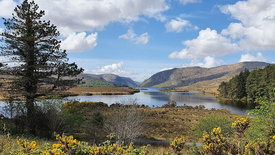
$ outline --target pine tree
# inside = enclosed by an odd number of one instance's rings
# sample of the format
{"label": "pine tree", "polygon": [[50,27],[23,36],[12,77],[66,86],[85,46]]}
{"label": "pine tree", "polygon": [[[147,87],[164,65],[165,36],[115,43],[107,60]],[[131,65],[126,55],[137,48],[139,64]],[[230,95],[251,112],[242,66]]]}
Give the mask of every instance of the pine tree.
{"label": "pine tree", "polygon": [[238,86],[239,90],[238,88],[238,93],[237,98],[239,99],[243,99],[241,98],[247,97],[246,86],[247,77],[248,77],[250,73],[249,70],[246,69],[242,72],[240,72],[239,77]]}
{"label": "pine tree", "polygon": [[41,20],[45,14],[34,1],[30,2],[28,0],[24,0],[21,5],[18,5],[14,10],[13,18],[3,19],[6,30],[1,34],[2,38],[1,52],[0,55],[5,57],[9,62],[8,67],[5,65],[5,74],[9,75],[10,79],[6,80],[6,90],[12,92],[12,94],[20,94],[25,100],[25,104],[27,111],[27,115],[28,125],[30,133],[35,134],[35,99],[41,96],[45,96],[58,88],[65,89],[74,85],[81,80],[80,79],[74,78],[84,70],[78,67],[75,63],[68,63],[66,51],[60,49],[61,40],[58,40],[59,33],[55,25],[51,24],[50,21]]}
{"label": "pine tree", "polygon": [[223,81],[222,83],[221,81],[221,85],[220,83],[218,90],[220,94],[220,96],[227,98],[228,98],[228,83]]}

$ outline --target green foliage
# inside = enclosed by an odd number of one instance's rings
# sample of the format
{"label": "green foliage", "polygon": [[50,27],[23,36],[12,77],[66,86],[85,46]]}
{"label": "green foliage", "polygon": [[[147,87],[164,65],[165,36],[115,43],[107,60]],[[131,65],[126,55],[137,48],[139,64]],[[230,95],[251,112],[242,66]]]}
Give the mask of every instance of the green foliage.
{"label": "green foliage", "polygon": [[250,126],[245,133],[248,138],[253,141],[258,141],[256,140],[261,139],[265,141],[268,141],[269,137],[275,135],[275,102],[263,101],[262,101],[259,106],[258,106],[253,110],[252,111],[253,116],[254,114],[254,118]]}
{"label": "green foliage", "polygon": [[82,115],[81,111],[76,111],[66,108],[63,107],[62,110],[63,114],[64,114],[66,129],[67,132],[73,134],[75,129],[77,129],[82,124],[83,124],[85,119],[84,118],[83,113]]}
{"label": "green foliage", "polygon": [[240,72],[240,74],[235,76],[227,82],[222,82],[219,87],[218,90],[220,92],[220,96],[227,98],[238,99],[240,99],[247,96],[246,93],[246,85],[247,77],[249,76],[250,72],[246,69],[242,72]]}
{"label": "green foliage", "polygon": [[231,127],[232,119],[228,117],[224,116],[216,116],[212,115],[214,116],[210,116],[200,119],[199,121],[194,127],[194,134],[198,137],[202,137],[203,133],[205,132],[209,134],[210,134],[213,128],[221,127],[223,130],[223,132],[226,137],[230,137],[233,133],[233,131]]}
{"label": "green foliage", "polygon": [[219,86],[218,90],[221,97],[233,99],[238,100],[240,100],[244,102],[247,102],[247,100],[252,100],[253,102],[257,102],[257,100],[255,99],[261,98],[265,98],[269,100],[274,100],[275,96],[274,97],[275,79],[275,65],[271,65],[267,66],[263,69],[257,69],[250,72],[247,70],[244,71],[234,77],[227,82],[222,82]]}
{"label": "green foliage", "polygon": [[275,76],[275,65],[272,65],[268,66],[263,69],[259,69],[252,72],[248,78],[246,88],[247,86],[247,97],[252,99],[255,101],[260,98],[266,98],[267,100],[274,101],[275,99]]}
{"label": "green foliage", "polygon": [[95,144],[99,142],[100,138],[104,137],[105,132],[101,132],[103,131],[104,121],[104,117],[102,113],[98,111],[97,111],[93,113],[91,117],[89,123],[88,121],[87,127],[88,127],[86,132],[88,133],[90,140],[91,138],[94,144],[95,142]]}

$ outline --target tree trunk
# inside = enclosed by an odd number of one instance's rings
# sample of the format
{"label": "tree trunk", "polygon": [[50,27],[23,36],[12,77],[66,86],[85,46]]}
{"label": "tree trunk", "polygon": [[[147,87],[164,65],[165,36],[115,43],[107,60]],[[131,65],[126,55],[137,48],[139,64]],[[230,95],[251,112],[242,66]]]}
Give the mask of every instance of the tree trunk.
{"label": "tree trunk", "polygon": [[34,98],[30,97],[27,97],[26,100],[27,116],[27,124],[29,133],[33,135],[36,135],[36,131],[35,129],[36,125],[36,121],[35,114],[36,113],[34,103]]}

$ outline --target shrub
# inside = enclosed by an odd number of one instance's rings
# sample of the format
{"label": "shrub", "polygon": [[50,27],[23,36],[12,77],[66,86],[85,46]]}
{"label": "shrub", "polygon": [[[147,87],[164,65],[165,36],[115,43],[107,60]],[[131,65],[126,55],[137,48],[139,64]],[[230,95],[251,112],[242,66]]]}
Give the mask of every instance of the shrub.
{"label": "shrub", "polygon": [[232,128],[236,130],[238,138],[241,138],[243,135],[245,131],[248,127],[249,125],[249,121],[250,123],[249,119],[243,116],[236,116],[238,117],[234,117],[234,121],[235,120],[232,124]]}
{"label": "shrub", "polygon": [[271,136],[268,140],[269,141],[266,141],[260,138],[256,140],[258,141],[251,141],[245,146],[245,150],[247,154],[275,154],[275,136]]}
{"label": "shrub", "polygon": [[210,134],[213,128],[221,127],[223,130],[224,136],[226,137],[230,137],[233,133],[231,126],[232,119],[228,117],[224,116],[212,116],[214,115],[206,117],[205,118],[201,118],[198,122],[194,127],[194,134],[198,137],[202,137],[203,133],[205,132],[209,134]]}
{"label": "shrub", "polygon": [[85,142],[79,141],[73,138],[73,136],[66,136],[63,134],[62,136],[58,135],[56,135],[56,139],[59,143],[55,143],[50,147],[48,147],[48,143],[46,146],[37,146],[35,141],[30,142],[26,140],[23,140],[19,139],[17,143],[21,146],[17,152],[17,154],[34,154],[55,155],[110,155],[117,154],[117,155],[121,154],[144,155],[148,154],[148,151],[147,146],[143,146],[139,148],[135,148],[133,144],[131,142],[131,144],[127,146],[123,146],[118,143],[119,142],[113,143],[109,141],[104,142],[102,145],[96,146],[97,145],[90,146]]}
{"label": "shrub", "polygon": [[90,141],[94,143],[94,144],[100,142],[101,139],[105,138],[106,134],[103,129],[104,123],[104,118],[101,112],[97,111],[93,113],[90,119],[87,123],[86,133],[88,134],[88,139],[89,137]]}
{"label": "shrub", "polygon": [[175,154],[176,154],[180,155],[182,150],[183,150],[184,146],[186,142],[184,138],[182,136],[181,138],[177,137],[171,142],[170,146],[173,150]]}
{"label": "shrub", "polygon": [[26,140],[25,140],[20,139],[16,142],[23,148],[19,151],[21,155],[21,152],[28,154],[40,153],[39,152],[39,151],[35,141],[30,142]]}
{"label": "shrub", "polygon": [[209,134],[205,132],[203,135],[203,151],[205,154],[220,155],[227,154],[227,153],[230,149],[230,145],[227,141],[226,138],[224,138],[221,132],[221,128],[219,126],[218,128],[214,128],[210,134]]}
{"label": "shrub", "polygon": [[274,102],[266,101],[262,101],[259,106],[258,106],[251,112],[254,116],[250,123],[249,127],[245,132],[245,136],[246,136],[248,140],[248,144],[246,146],[246,151],[255,153],[256,154],[275,154],[275,104]]}
{"label": "shrub", "polygon": [[168,103],[161,106],[163,108],[174,108],[178,105],[177,104],[176,102],[172,100],[171,103],[169,100]]}
{"label": "shrub", "polygon": [[106,121],[104,123],[104,128],[107,134],[108,133],[114,133],[116,136],[116,140],[121,144],[129,144],[134,141],[138,137],[143,135],[146,131],[144,120],[145,120],[145,116],[142,109],[138,108],[136,104],[136,100],[126,100],[121,102],[126,106],[122,106],[114,107],[112,108],[113,112],[108,114]]}
{"label": "shrub", "polygon": [[275,102],[272,102],[265,101],[261,102],[259,106],[258,106],[251,112],[254,117],[251,121],[250,127],[246,130],[245,134],[248,138],[249,140],[254,141],[255,141],[260,138],[266,141],[268,141],[269,137],[274,135],[275,133]]}

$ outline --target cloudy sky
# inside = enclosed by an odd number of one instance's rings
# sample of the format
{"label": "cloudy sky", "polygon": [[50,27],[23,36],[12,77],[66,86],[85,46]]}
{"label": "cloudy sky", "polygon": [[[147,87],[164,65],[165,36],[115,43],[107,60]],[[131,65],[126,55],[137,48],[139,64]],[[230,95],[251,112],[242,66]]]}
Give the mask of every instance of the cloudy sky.
{"label": "cloudy sky", "polygon": [[[275,0],[249,0],[245,1],[231,0],[34,0],[39,4],[40,8],[46,11],[46,18],[56,25],[61,33],[62,48],[67,50],[70,61],[75,62],[80,66],[84,68],[86,73],[94,73],[98,74],[111,73],[130,77],[138,81],[142,81],[155,73],[165,69],[191,66],[212,67],[220,65],[232,64],[245,61],[263,61],[273,63],[275,62]],[[14,8],[22,0],[0,0],[0,17],[10,18]],[[4,30],[3,20],[0,20],[0,32]]]}

